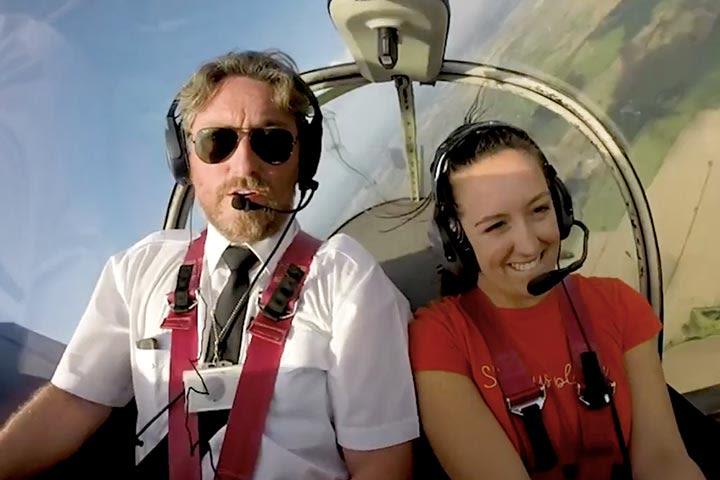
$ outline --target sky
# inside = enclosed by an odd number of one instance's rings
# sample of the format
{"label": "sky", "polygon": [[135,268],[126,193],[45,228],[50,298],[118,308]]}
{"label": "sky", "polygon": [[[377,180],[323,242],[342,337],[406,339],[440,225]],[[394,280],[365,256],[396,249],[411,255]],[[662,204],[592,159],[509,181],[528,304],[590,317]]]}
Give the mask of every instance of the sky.
{"label": "sky", "polygon": [[[301,71],[349,60],[349,55],[327,12],[327,1],[267,0],[262,2],[229,0],[154,0],[150,1],[110,0],[4,0],[0,5],[0,176],[0,200],[3,206],[0,221],[6,229],[0,240],[0,322],[14,322],[62,342],[68,342],[106,259],[160,228],[173,182],[165,161],[163,128],[166,111],[179,86],[203,61],[230,50],[280,48],[294,57]],[[308,210],[300,215],[303,226],[316,235],[326,235],[351,215],[378,202],[397,197],[407,186],[402,163],[392,159],[389,151],[401,149],[397,100],[391,83],[365,87],[326,105],[325,148],[318,175],[321,187]],[[475,19],[488,12],[483,6],[493,1],[453,1],[448,58],[463,58],[463,52],[478,42]]]}
{"label": "sky", "polygon": [[106,258],[160,227],[173,183],[165,162],[163,128],[166,110],[178,87],[204,60],[233,49],[281,48],[295,58],[301,71],[317,67],[342,56],[344,48],[321,2],[272,1],[260,2],[216,1],[42,1],[10,1],[0,4],[0,146],[1,156],[0,199],[13,208],[3,208],[0,219],[7,230],[0,240],[0,322],[15,322],[65,343],[69,339]]}

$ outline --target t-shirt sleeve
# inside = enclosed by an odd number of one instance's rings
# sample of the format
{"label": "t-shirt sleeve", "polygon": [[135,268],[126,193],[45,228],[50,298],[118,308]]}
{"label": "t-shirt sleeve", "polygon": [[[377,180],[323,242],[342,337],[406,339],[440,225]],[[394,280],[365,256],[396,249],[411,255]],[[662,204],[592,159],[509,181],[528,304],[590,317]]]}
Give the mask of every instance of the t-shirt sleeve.
{"label": "t-shirt sleeve", "polygon": [[411,364],[414,372],[431,370],[446,371],[471,376],[471,370],[470,365],[462,347],[464,338],[460,331],[460,324],[463,320],[459,312],[454,312],[443,303],[437,303],[428,307],[419,309],[409,327]]}
{"label": "t-shirt sleeve", "polygon": [[621,326],[622,332],[622,347],[625,352],[646,341],[654,337],[661,330],[662,326],[653,309],[644,296],[622,281],[618,280],[616,285],[616,289],[618,298],[618,304],[622,310],[622,316],[623,322]]}

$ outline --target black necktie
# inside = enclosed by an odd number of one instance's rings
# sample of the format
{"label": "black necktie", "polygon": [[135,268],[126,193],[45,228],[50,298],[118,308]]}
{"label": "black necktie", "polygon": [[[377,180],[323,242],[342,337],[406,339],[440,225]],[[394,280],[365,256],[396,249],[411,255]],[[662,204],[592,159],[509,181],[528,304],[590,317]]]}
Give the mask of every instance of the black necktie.
{"label": "black necktie", "polygon": [[[215,317],[212,321],[217,322],[211,334],[205,361],[213,361],[215,350],[215,331],[219,335],[222,330],[227,329],[219,344],[218,356],[220,360],[227,360],[237,364],[242,337],[247,301],[247,297],[239,307],[235,316],[230,317],[249,286],[248,272],[258,259],[250,250],[242,247],[229,246],[221,256],[231,270],[231,274],[217,301],[215,312]],[[137,466],[138,478],[154,478],[159,480],[168,479],[168,445],[166,436]],[[198,413],[199,444],[200,458],[204,457],[209,449],[209,440],[228,422],[229,410],[216,410]]]}
{"label": "black necktie", "polygon": [[242,247],[228,246],[222,256],[231,271],[230,277],[218,298],[215,310],[215,328],[211,333],[207,359],[212,361],[215,353],[215,340],[218,339],[218,355],[220,360],[226,360],[236,364],[238,360],[243,331],[244,320],[248,298],[246,294],[249,284],[249,270],[257,262],[257,257],[248,249]]}

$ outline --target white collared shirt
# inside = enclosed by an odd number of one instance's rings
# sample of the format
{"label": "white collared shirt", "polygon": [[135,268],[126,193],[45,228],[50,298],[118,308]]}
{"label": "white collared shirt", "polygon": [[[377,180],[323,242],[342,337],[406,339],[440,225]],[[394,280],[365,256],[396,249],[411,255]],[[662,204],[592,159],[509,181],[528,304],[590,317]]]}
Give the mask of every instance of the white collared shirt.
{"label": "white collared shirt", "polygon": [[[418,436],[418,421],[407,347],[407,324],[411,316],[408,302],[386,276],[373,257],[353,239],[341,233],[323,243],[313,259],[283,353],[255,474],[256,479],[346,479],[349,475],[336,446],[357,450],[371,450],[403,443]],[[190,235],[184,229],[156,232],[108,260],[85,312],[59,364],[51,383],[84,399],[111,406],[124,406],[135,396],[138,409],[138,430],[168,404],[170,332],[159,327],[169,311],[166,294],[174,290],[178,271],[187,250]],[[206,345],[211,310],[230,273],[221,256],[229,243],[210,225],[206,242],[198,315],[199,345]],[[282,232],[249,246],[261,261],[250,272],[251,279],[259,272],[260,276],[249,298],[256,299],[299,227],[294,221],[272,260],[267,258]],[[167,413],[162,414],[141,437],[145,444],[135,450],[138,462],[167,434]],[[258,310],[253,300],[248,305],[240,357],[243,363],[250,337],[247,326]],[[218,460],[225,429],[221,429],[210,441],[214,462]],[[209,455],[203,459],[203,478],[214,478]],[[156,338],[157,349],[139,349],[138,340]]]}

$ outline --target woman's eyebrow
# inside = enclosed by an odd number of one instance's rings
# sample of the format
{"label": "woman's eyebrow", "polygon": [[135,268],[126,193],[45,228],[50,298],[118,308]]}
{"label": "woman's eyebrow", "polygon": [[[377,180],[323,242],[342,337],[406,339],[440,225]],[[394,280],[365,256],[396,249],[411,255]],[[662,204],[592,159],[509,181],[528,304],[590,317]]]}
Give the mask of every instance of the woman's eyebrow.
{"label": "woman's eyebrow", "polygon": [[492,214],[494,215],[489,215],[482,218],[474,224],[474,228],[481,224],[489,221],[499,219],[505,216],[505,214]]}
{"label": "woman's eyebrow", "polygon": [[546,196],[550,196],[550,194],[549,190],[544,190],[546,191],[541,192],[535,196],[529,201],[528,200],[527,205],[530,205],[534,203],[538,200]]}
{"label": "woman's eyebrow", "polygon": [[[497,214],[488,215],[482,218],[474,223],[474,228],[481,224],[492,220],[496,220],[504,217],[506,215],[501,213]],[[550,196],[550,192],[547,190],[536,195],[529,201],[527,203],[528,206],[534,203],[543,197]]]}

